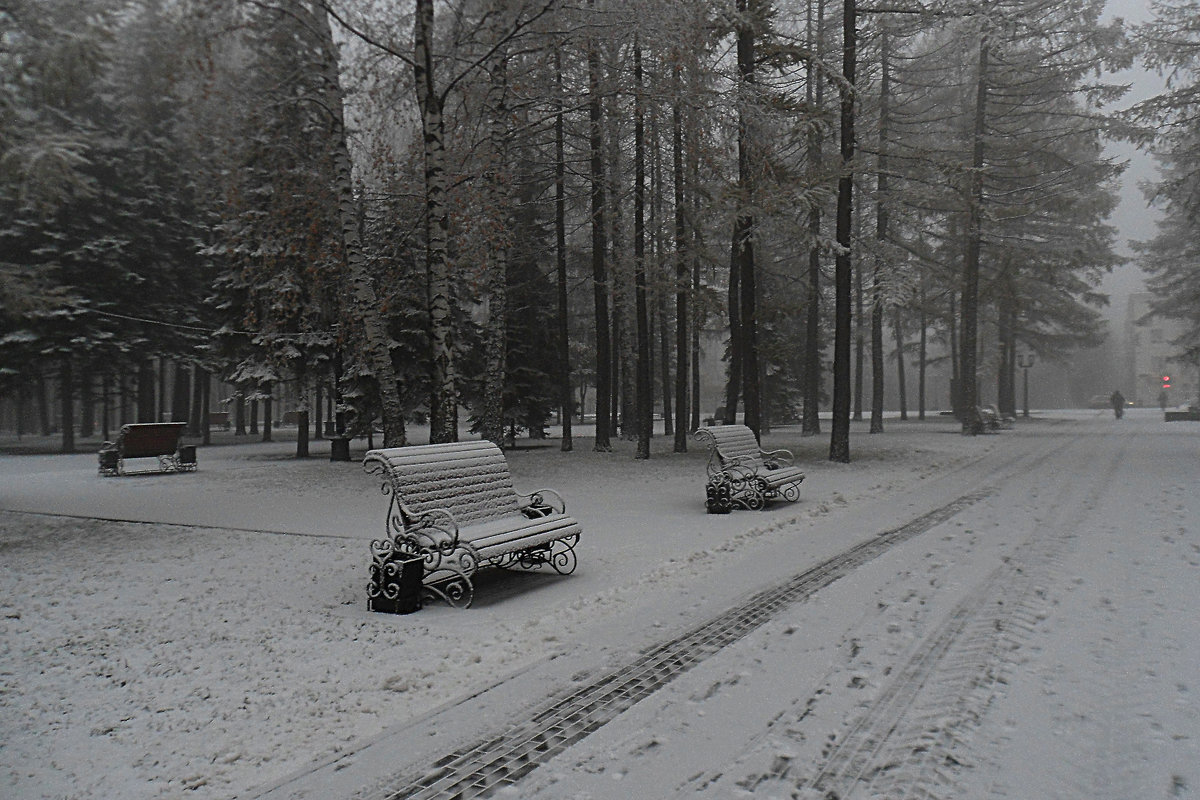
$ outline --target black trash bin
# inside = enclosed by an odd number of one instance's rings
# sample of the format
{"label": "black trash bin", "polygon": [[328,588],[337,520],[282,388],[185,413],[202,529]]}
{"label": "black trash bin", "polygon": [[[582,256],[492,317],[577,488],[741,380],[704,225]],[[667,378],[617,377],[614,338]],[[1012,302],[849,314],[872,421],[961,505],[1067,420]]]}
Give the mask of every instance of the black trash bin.
{"label": "black trash bin", "polygon": [[194,469],[197,463],[197,447],[194,445],[181,445],[178,449],[178,459],[181,466],[185,469]]}
{"label": "black trash bin", "polygon": [[373,563],[371,567],[371,588],[368,600],[369,610],[388,613],[407,614],[420,610],[424,562],[421,556],[400,555],[381,563]]}
{"label": "black trash bin", "polygon": [[342,436],[336,436],[330,439],[331,447],[331,451],[330,460],[347,462],[351,460],[349,446],[350,438]]}

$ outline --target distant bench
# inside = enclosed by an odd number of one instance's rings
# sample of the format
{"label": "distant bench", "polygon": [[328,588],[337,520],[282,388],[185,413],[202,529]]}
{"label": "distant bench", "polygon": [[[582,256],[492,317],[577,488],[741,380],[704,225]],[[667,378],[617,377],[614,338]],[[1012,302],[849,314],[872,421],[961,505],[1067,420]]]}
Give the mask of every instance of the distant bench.
{"label": "distant bench", "polygon": [[976,406],[974,422],[977,431],[984,433],[990,433],[1013,428],[1015,420],[1011,416],[1002,415],[994,405]]}
{"label": "distant bench", "polygon": [[735,506],[753,510],[762,508],[768,500],[782,496],[785,500],[794,501],[799,498],[799,485],[805,478],[804,470],[793,465],[794,457],[789,450],[762,451],[752,429],[744,425],[724,425],[699,429],[693,434],[697,439],[708,443],[709,457],[707,468],[706,505],[709,513],[728,513]]}
{"label": "distant bench", "polygon": [[391,496],[386,518],[387,538],[373,541],[368,604],[372,610],[404,613],[418,609],[422,600],[439,598],[456,607],[468,608],[474,596],[473,576],[481,566],[532,568],[545,565],[564,575],[574,571],[576,564],[575,546],[582,530],[578,522],[566,514],[562,497],[548,488],[526,495],[516,493],[505,457],[498,447],[487,440],[370,450],[364,458],[364,469],[383,478],[383,490]]}
{"label": "distant bench", "polygon": [[[115,442],[104,442],[99,451],[99,475],[112,476],[162,472],[194,471],[197,467],[195,446],[180,446],[180,441],[187,423],[169,422],[165,423],[137,423],[123,425]],[[126,470],[126,459],[157,458],[158,468],[131,472]]]}

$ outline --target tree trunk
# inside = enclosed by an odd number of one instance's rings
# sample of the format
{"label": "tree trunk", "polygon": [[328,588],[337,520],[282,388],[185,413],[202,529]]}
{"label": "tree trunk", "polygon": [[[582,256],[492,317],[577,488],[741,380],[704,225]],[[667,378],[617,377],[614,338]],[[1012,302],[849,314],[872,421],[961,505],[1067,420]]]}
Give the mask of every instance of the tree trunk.
{"label": "tree trunk", "polygon": [[[805,358],[802,435],[811,436],[820,434],[819,410],[821,386],[820,293],[820,256],[821,208],[815,202],[809,213],[809,234],[812,240],[809,251],[808,270],[808,293],[806,313]],[[808,6],[808,45],[818,59],[823,55],[823,39],[822,35],[825,1],[819,0],[817,7],[817,17],[814,25],[811,2]],[[823,109],[824,81],[817,79],[811,60],[806,69],[806,100],[817,109]],[[817,126],[813,126],[808,145],[808,154],[810,169],[814,177],[820,168],[822,158],[823,138]]]}
{"label": "tree trunk", "polygon": [[246,423],[246,402],[244,394],[239,387],[234,396],[235,436],[247,436]]}
{"label": "tree trunk", "polygon": [[95,427],[95,378],[93,368],[89,365],[85,365],[80,371],[79,389],[80,399],[80,406],[79,433],[81,438],[86,438],[94,435]]}
{"label": "tree trunk", "polygon": [[855,363],[853,400],[853,417],[857,422],[863,419],[863,408],[865,364],[865,327],[864,322],[866,318],[864,310],[863,264],[853,267],[855,286],[855,312],[854,316],[855,344]]}
{"label": "tree trunk", "polygon": [[155,400],[157,379],[156,371],[152,360],[144,358],[139,364],[137,379],[137,422],[142,423],[148,423],[157,421],[157,413]]}
{"label": "tree trunk", "polygon": [[572,377],[570,365],[570,351],[568,309],[569,296],[568,290],[566,224],[564,94],[561,49],[555,48],[555,57],[558,93],[556,98],[555,133],[555,214],[557,289],[558,316],[557,321],[559,365],[559,387],[561,394],[561,412],[562,428],[561,451],[566,452],[573,451],[573,435],[572,426],[573,406]]}
{"label": "tree trunk", "polygon": [[927,355],[927,335],[928,321],[926,316],[925,305],[926,299],[923,285],[921,291],[921,300],[919,344],[918,375],[918,418],[923,421],[926,417],[926,385]]}
{"label": "tree trunk", "polygon": [[273,386],[273,382],[268,382],[263,386],[266,396],[262,401],[263,415],[262,435],[261,442],[269,442],[273,441],[273,428],[274,424],[273,413],[273,397],[272,399]]}
{"label": "tree trunk", "polygon": [[172,398],[172,421],[181,422],[190,422],[191,391],[189,370],[184,362],[176,360],[173,364],[174,370],[173,375]]}
{"label": "tree trunk", "polygon": [[673,72],[675,96],[673,114],[672,149],[674,181],[675,231],[675,289],[676,307],[675,330],[675,380],[674,415],[676,420],[673,448],[676,453],[687,452],[688,376],[688,274],[683,155],[682,88],[681,68],[677,62]]}
{"label": "tree trunk", "polygon": [[[890,79],[887,28],[885,23],[881,35],[881,64],[879,146],[877,182],[877,221],[876,236],[882,247],[888,240],[888,144]],[[870,433],[883,433],[883,415],[885,370],[884,365],[884,328],[883,324],[884,308],[880,274],[882,266],[877,257],[873,272],[872,311],[872,406]]]}
{"label": "tree trunk", "polygon": [[201,443],[206,446],[211,444],[210,404],[211,392],[211,373],[201,367],[196,376],[202,386],[200,406],[201,428]]}
{"label": "tree trunk", "polygon": [[608,148],[608,181],[606,185],[608,205],[610,272],[610,300],[612,304],[613,342],[613,369],[610,435],[628,439],[636,438],[634,427],[636,417],[634,388],[637,356],[634,276],[627,258],[627,249],[624,239],[623,194],[618,184],[624,174],[623,151],[620,145],[620,131],[617,123],[619,111],[614,97],[605,118],[608,129],[606,144]]}
{"label": "tree trunk", "polygon": [[[689,430],[695,431],[701,426],[700,367],[700,332],[702,324],[700,314],[693,309],[691,331],[691,417]],[[692,228],[694,245],[691,249],[692,275],[692,297],[698,297],[700,293],[700,254],[703,248],[702,231],[693,223]],[[698,179],[697,172],[693,171],[691,176]]]}
{"label": "tree trunk", "polygon": [[969,411],[979,404],[977,389],[977,347],[979,268],[982,221],[984,138],[987,95],[988,45],[987,34],[982,34],[979,48],[979,65],[974,122],[974,139],[967,222],[967,241],[964,256],[962,280],[962,322],[960,366],[961,372],[960,388],[963,409],[967,412],[962,417],[962,432],[967,435],[974,435],[980,432],[977,416]]}
{"label": "tree trunk", "polygon": [[740,266],[738,240],[731,236],[730,261],[727,304],[729,323],[729,355],[723,422],[727,424],[737,424],[737,410],[741,395],[741,373],[743,364],[741,342]]}
{"label": "tree trunk", "polygon": [[[111,440],[111,433],[110,429],[111,421],[111,388],[110,375],[107,369],[103,369],[101,376],[101,434],[102,440],[107,442]],[[22,396],[18,394],[18,400]]]}
{"label": "tree trunk", "polygon": [[958,341],[958,323],[957,304],[954,292],[950,292],[949,304],[950,304],[948,325],[949,329],[951,364],[951,395],[950,399],[952,411],[957,418],[961,419],[962,408],[961,399],[961,375],[959,358],[960,352]]}
{"label": "tree trunk", "polygon": [[61,422],[61,431],[62,435],[60,453],[73,453],[75,449],[75,411],[74,400],[75,386],[72,357],[68,354],[60,356],[59,386]]}
{"label": "tree trunk", "polygon": [[296,458],[307,458],[309,454],[310,435],[309,422],[309,395],[308,376],[303,354],[298,361],[296,384],[299,394],[297,405],[297,425]]}
{"label": "tree trunk", "polygon": [[751,116],[747,104],[756,100],[756,32],[760,10],[754,0],[738,0],[737,8],[745,16],[737,29],[737,58],[740,88],[740,100],[738,134],[738,180],[740,208],[735,216],[733,239],[735,243],[739,273],[742,379],[745,424],[760,438],[762,422],[761,393],[757,335],[757,282],[753,239],[756,220],[752,211],[757,193],[757,184],[753,170]]}
{"label": "tree trunk", "polygon": [[883,433],[884,375],[884,343],[883,318],[884,312],[877,267],[874,282],[871,322],[872,404],[869,433]]}
{"label": "tree trunk", "polygon": [[1001,282],[1001,288],[997,302],[999,358],[997,374],[997,405],[1001,413],[1016,417],[1015,373],[1016,367],[1015,325],[1017,313],[1014,282],[1011,274],[1012,264],[1005,264]]}
{"label": "tree trunk", "polygon": [[[595,41],[589,41],[587,54],[589,87],[589,171],[591,195],[591,228],[593,292],[595,315],[596,363],[595,437],[594,450],[598,452],[612,452],[609,432],[612,361],[608,299],[608,281],[606,265],[607,249],[606,237],[603,135],[603,112],[600,88],[600,62]],[[589,0],[589,8],[595,1]]]}
{"label": "tree trunk", "polygon": [[900,420],[908,420],[907,403],[907,393],[905,369],[905,345],[903,337],[903,328],[900,308],[895,308],[893,314],[894,333],[896,342],[897,376],[898,395]]}
{"label": "tree trunk", "polygon": [[449,221],[446,200],[448,181],[445,168],[444,98],[436,91],[432,47],[434,23],[434,0],[416,0],[414,28],[414,77],[423,135],[426,214],[425,220],[432,375],[430,408],[431,444],[457,441],[457,399],[453,352],[453,326],[451,285],[448,252]]}
{"label": "tree trunk", "polygon": [[[385,447],[402,446],[406,441],[403,407],[397,377],[390,350],[391,340],[384,314],[385,304],[378,294],[373,277],[362,249],[358,212],[353,189],[352,164],[348,149],[337,50],[326,13],[319,7],[313,14],[314,23],[320,33],[327,109],[330,115],[329,143],[333,158],[333,177],[341,229],[341,241],[347,276],[347,295],[351,317],[361,322],[367,361],[379,387]],[[418,14],[418,29],[425,16]],[[431,4],[433,0],[420,0],[419,4]],[[424,88],[418,79],[418,94]],[[431,24],[432,5],[428,10]]]}
{"label": "tree trunk", "polygon": [[193,364],[191,380],[191,399],[188,423],[188,435],[193,436],[199,436],[201,432],[202,420],[202,395],[203,387],[199,377],[201,370],[200,364]]}
{"label": "tree trunk", "polygon": [[324,429],[323,419],[325,398],[324,393],[324,383],[322,370],[318,369],[316,378],[313,388],[315,394],[314,399],[313,408],[315,412],[314,419],[313,434],[314,438],[319,439],[324,438]]}
{"label": "tree trunk", "polygon": [[504,47],[498,47],[491,60],[487,101],[489,120],[490,167],[485,174],[485,191],[491,219],[488,240],[488,314],[485,328],[484,393],[482,415],[482,436],[503,449],[507,440],[504,412],[504,392],[506,380],[507,326],[507,274],[510,238],[508,185],[507,130],[507,54]]}
{"label": "tree trunk", "polygon": [[656,315],[658,319],[660,350],[659,356],[664,426],[664,436],[674,437],[674,418],[672,410],[673,402],[673,387],[671,365],[671,331],[667,310],[667,292],[663,290],[656,292]]}
{"label": "tree trunk", "polygon": [[647,305],[647,285],[645,261],[645,144],[642,53],[640,45],[635,43],[634,55],[635,89],[635,169],[634,202],[635,208],[634,231],[635,307],[636,321],[637,359],[635,397],[636,401],[636,426],[637,438],[636,459],[649,459],[653,417],[653,388],[651,378],[649,323]]}
{"label": "tree trunk", "polygon": [[836,236],[839,247],[835,261],[835,317],[833,413],[829,460],[846,463],[850,461],[849,423],[850,419],[850,357],[852,282],[850,251],[852,226],[854,135],[854,98],[856,50],[856,13],[855,0],[843,0],[843,84],[841,88],[840,145],[842,164],[837,203]]}

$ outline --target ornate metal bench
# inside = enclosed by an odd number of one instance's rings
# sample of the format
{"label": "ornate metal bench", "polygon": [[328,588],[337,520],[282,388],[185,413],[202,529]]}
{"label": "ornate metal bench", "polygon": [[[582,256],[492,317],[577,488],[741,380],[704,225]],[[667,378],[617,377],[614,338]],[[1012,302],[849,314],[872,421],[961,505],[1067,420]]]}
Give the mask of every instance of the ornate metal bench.
{"label": "ornate metal bench", "polygon": [[[161,472],[194,471],[197,466],[194,446],[181,446],[180,441],[186,427],[185,423],[170,422],[166,423],[137,423],[123,425],[115,442],[104,442],[98,452],[100,476],[111,476],[139,474]],[[137,458],[158,458],[158,469],[148,469],[131,472],[126,470],[124,461]]]}
{"label": "ornate metal bench", "polygon": [[768,500],[782,496],[785,500],[794,501],[800,497],[798,487],[806,475],[799,467],[793,466],[794,456],[787,450],[762,451],[752,431],[744,425],[725,425],[715,427],[698,429],[694,435],[698,440],[707,441],[709,449],[707,493],[707,508],[710,513],[727,513],[735,506],[753,510],[762,508]]}
{"label": "ornate metal bench", "polygon": [[373,610],[403,612],[416,609],[402,606],[401,593],[408,594],[412,566],[419,561],[423,578],[418,601],[440,598],[455,607],[468,608],[474,596],[472,577],[481,566],[534,568],[545,565],[564,575],[574,571],[576,564],[575,546],[582,530],[578,522],[566,514],[562,497],[548,488],[526,495],[516,493],[504,455],[492,442],[480,441],[370,450],[364,458],[364,469],[383,478],[382,491],[390,496],[386,526],[387,538],[373,541],[368,606]]}

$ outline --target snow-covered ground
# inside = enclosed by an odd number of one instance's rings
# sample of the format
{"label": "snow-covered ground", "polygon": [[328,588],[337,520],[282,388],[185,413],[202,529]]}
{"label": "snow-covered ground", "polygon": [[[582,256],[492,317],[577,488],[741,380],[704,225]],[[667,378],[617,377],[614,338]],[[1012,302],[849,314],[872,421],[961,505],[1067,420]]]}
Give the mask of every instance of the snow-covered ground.
{"label": "snow-covered ground", "polygon": [[[369,613],[365,606],[369,540],[381,534],[386,500],[358,465],[291,458],[289,442],[201,448],[197,473],[100,479],[92,456],[0,456],[0,798],[407,797],[443,753],[468,753],[443,769],[476,779],[483,764],[509,764],[497,796],[532,798],[727,797],[1162,798],[1200,794],[1200,426],[1135,408],[1119,423],[1103,412],[1047,412],[996,436],[961,437],[952,421],[888,421],[886,434],[868,435],[855,423],[850,465],[827,462],[828,436],[802,438],[797,427],[775,430],[764,445],[791,448],[809,471],[799,502],[715,517],[703,510],[704,447],[676,455],[661,437],[649,462],[634,461],[631,442],[599,455],[581,438],[574,453],[560,453],[556,441],[508,453],[518,489],[556,488],[585,530],[574,575],[492,573],[478,580],[475,605],[465,612],[434,605],[407,617]],[[547,704],[561,707],[558,722],[579,724],[566,699],[599,690],[638,668],[655,672],[643,689],[622,686],[612,711],[560,746],[508,747]],[[646,667],[648,654],[673,647],[671,659]],[[724,621],[754,619],[734,636]]]}

